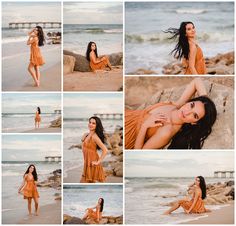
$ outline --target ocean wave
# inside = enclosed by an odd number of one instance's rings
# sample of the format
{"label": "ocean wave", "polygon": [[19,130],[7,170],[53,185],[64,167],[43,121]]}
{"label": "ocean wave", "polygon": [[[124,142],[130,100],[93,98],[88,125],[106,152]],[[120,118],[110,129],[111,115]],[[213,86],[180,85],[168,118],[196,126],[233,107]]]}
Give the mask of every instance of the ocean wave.
{"label": "ocean wave", "polygon": [[161,188],[159,189],[168,188],[166,189],[171,188],[169,189],[174,188],[179,188],[179,186],[174,184],[166,183],[158,183],[160,184],[155,184],[145,185],[142,187],[146,189]]}
{"label": "ocean wave", "polygon": [[125,190],[126,193],[131,193],[135,190],[134,189],[130,187],[126,187]]}
{"label": "ocean wave", "polygon": [[26,42],[27,40],[27,36],[21,36],[17,37],[11,37],[3,38],[2,40],[2,44],[6,44],[18,42]]}
{"label": "ocean wave", "polygon": [[122,33],[123,31],[123,29],[110,29],[94,28],[88,28],[86,29],[76,29],[66,30],[62,33],[67,34],[77,34],[84,33],[99,34],[108,33],[106,34]]}
{"label": "ocean wave", "polygon": [[208,12],[208,10],[204,9],[196,9],[182,8],[183,9],[178,9],[174,11],[178,14],[203,14]]}
{"label": "ocean wave", "polygon": [[2,174],[3,177],[12,176],[22,176],[23,178],[23,174],[18,172],[8,171],[3,171]]}
{"label": "ocean wave", "polygon": [[[169,39],[170,37],[170,35],[163,32],[162,33],[148,34],[127,34],[125,35],[125,39],[126,43],[155,43],[166,43],[173,42]],[[213,32],[211,33],[197,33],[197,40],[204,42],[217,42],[234,41],[234,36],[226,33],[218,32]]]}
{"label": "ocean wave", "polygon": [[26,163],[13,163],[15,164],[9,163],[2,163],[3,168],[4,167],[8,167],[21,166],[27,166],[30,164]]}

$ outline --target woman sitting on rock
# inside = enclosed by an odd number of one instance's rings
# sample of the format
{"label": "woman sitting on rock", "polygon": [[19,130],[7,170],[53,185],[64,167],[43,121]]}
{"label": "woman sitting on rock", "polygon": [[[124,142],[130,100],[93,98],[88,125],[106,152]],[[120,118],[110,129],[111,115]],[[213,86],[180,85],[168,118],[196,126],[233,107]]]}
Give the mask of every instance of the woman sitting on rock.
{"label": "woman sitting on rock", "polygon": [[200,176],[199,176],[195,178],[194,186],[191,187],[191,190],[192,196],[191,200],[180,200],[176,202],[174,202],[171,208],[164,213],[165,214],[167,215],[172,213],[174,211],[181,207],[183,208],[186,214],[197,213],[203,213],[211,211],[207,209],[206,209],[203,201],[206,197],[206,185],[204,177]]}
{"label": "woman sitting on rock", "polygon": [[[170,149],[201,149],[204,143],[204,140],[208,137],[212,130],[212,127],[216,119],[217,113],[215,105],[212,100],[207,97],[207,93],[203,82],[200,78],[196,78],[189,84],[187,86],[181,97],[176,102],[162,103],[157,103],[143,110],[135,110],[125,109],[125,149],[159,149],[164,147],[170,143],[168,147]],[[195,92],[199,95],[198,97],[191,99]]]}
{"label": "woman sitting on rock", "polygon": [[101,70],[105,69],[106,68],[110,68],[108,69],[112,70],[112,67],[109,60],[107,56],[102,56],[98,57],[97,48],[97,47],[95,42],[89,42],[89,43],[87,47],[86,57],[89,62],[90,62],[90,66],[92,70],[92,71]]}
{"label": "woman sitting on rock", "polygon": [[[99,198],[98,202],[96,206],[92,208],[87,208],[86,211],[85,216],[84,214],[83,220],[91,219],[92,220],[96,221],[96,223],[100,223],[99,222],[102,217],[103,208],[104,204],[104,200],[103,198]],[[95,210],[95,211],[93,210],[94,208]]]}

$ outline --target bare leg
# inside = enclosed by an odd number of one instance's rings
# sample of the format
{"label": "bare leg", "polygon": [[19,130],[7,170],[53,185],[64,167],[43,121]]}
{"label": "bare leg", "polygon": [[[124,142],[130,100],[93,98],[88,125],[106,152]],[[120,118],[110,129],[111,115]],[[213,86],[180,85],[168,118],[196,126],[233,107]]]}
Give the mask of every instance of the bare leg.
{"label": "bare leg", "polygon": [[38,198],[34,198],[35,208],[35,215],[38,216],[39,208],[38,209],[39,205],[38,202]]}
{"label": "bare leg", "polygon": [[35,86],[38,86],[38,81],[33,69],[34,67],[32,63],[29,63],[28,68],[28,70],[32,77],[35,83]]}
{"label": "bare leg", "polygon": [[38,81],[38,87],[40,84],[40,73],[39,66],[34,66],[34,67],[36,73],[36,77]]}
{"label": "bare leg", "polygon": [[39,123],[38,121],[38,129],[39,127],[40,121]]}
{"label": "bare leg", "polygon": [[31,206],[32,198],[28,198],[28,209],[29,215],[33,214],[31,212]]}
{"label": "bare leg", "polygon": [[88,216],[88,212],[87,210],[85,214],[82,219],[82,220],[86,220]]}
{"label": "bare leg", "polygon": [[170,209],[163,213],[166,215],[170,214],[174,211],[178,209],[180,206],[179,201],[178,201],[174,203]]}
{"label": "bare leg", "polygon": [[35,120],[35,130],[37,127],[37,122]]}

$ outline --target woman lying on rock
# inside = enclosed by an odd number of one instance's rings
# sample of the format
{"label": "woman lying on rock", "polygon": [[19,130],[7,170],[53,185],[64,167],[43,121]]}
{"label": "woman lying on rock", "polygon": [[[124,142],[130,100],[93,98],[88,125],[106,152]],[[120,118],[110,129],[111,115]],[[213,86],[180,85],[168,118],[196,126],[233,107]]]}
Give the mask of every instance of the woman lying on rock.
{"label": "woman lying on rock", "polygon": [[[203,147],[204,141],[212,131],[212,127],[216,119],[217,113],[215,105],[212,100],[207,97],[206,89],[202,80],[198,78],[194,78],[186,87],[181,97],[176,102],[162,103],[157,103],[142,110],[133,110],[125,109],[125,149],[159,149],[164,147],[170,143],[167,149],[200,149]],[[199,96],[198,97],[191,99],[196,92]]]}
{"label": "woman lying on rock", "polygon": [[[98,202],[96,206],[92,208],[87,208],[86,211],[85,216],[84,214],[83,220],[91,219],[92,220],[97,221],[95,222],[99,223],[99,221],[102,217],[103,208],[104,204],[104,200],[103,198],[99,198]],[[93,210],[94,208],[95,210],[95,211]]]}
{"label": "woman lying on rock", "polygon": [[194,185],[191,186],[188,192],[192,194],[191,200],[183,199],[185,200],[180,200],[176,202],[174,202],[171,208],[164,213],[165,214],[167,215],[172,213],[174,211],[181,207],[183,208],[186,214],[197,213],[201,213],[210,212],[210,210],[206,209],[203,201],[206,197],[206,186],[204,177],[200,176],[199,176],[195,178],[195,180]]}
{"label": "woman lying on rock", "polygon": [[108,68],[111,70],[112,70],[112,67],[109,60],[107,56],[102,56],[98,57],[97,48],[97,46],[95,42],[89,42],[88,46],[87,47],[86,57],[89,62],[90,62],[90,66],[92,70],[92,71],[101,70]]}

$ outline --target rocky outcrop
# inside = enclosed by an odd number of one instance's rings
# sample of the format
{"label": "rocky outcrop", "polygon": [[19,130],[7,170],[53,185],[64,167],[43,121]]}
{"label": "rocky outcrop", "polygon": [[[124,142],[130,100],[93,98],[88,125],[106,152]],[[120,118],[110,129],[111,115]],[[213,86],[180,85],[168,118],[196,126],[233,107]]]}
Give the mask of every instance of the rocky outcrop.
{"label": "rocky outcrop", "polygon": [[49,187],[60,190],[61,186],[61,169],[57,169],[59,170],[56,170],[51,173],[53,175],[47,178],[47,179],[43,181],[38,183],[37,186],[40,187]]}
{"label": "rocky outcrop", "polygon": [[[66,50],[64,50],[63,53],[65,55],[74,57],[75,61],[74,71],[87,72],[91,72],[91,69],[89,65],[89,61],[87,60],[85,56],[78,54],[76,54],[70,51]],[[121,53],[114,53],[109,55],[108,56],[108,57],[112,66],[116,66],[124,64],[123,63],[123,54]],[[64,67],[66,66],[68,65],[64,65]]]}
{"label": "rocky outcrop", "polygon": [[229,182],[222,183],[218,182],[220,183],[211,184],[207,185],[207,198],[204,200],[205,204],[210,205],[225,204],[231,202],[233,199],[234,201],[234,185],[233,181],[229,181]]}
{"label": "rocky outcrop", "polygon": [[72,73],[74,71],[75,63],[76,60],[74,56],[67,55],[63,55],[63,73],[64,75]]}
{"label": "rocky outcrop", "polygon": [[55,120],[51,121],[51,125],[48,127],[53,128],[61,128],[61,117],[60,117]]}
{"label": "rocky outcrop", "polygon": [[[223,54],[219,54],[214,57],[205,59],[206,62],[207,74],[216,75],[233,75],[234,73],[234,52],[228,52],[230,53]],[[163,69],[162,73],[165,74],[173,75],[180,74],[184,74],[184,70],[182,65],[181,62],[177,61],[174,61],[164,66]]]}
{"label": "rocky outcrop", "polygon": [[[234,92],[233,88],[210,81],[204,80],[209,97],[213,100],[216,106],[217,110],[217,119],[212,129],[212,132],[205,141],[204,144],[203,149],[232,149],[234,146]],[[182,94],[186,86],[182,86],[165,89],[160,90],[153,95],[143,104],[135,108],[136,109],[143,109],[149,106],[159,102],[165,102],[176,101]],[[134,109],[132,106],[126,105],[126,108]]]}
{"label": "rocky outcrop", "polygon": [[102,216],[102,219],[100,219],[99,223],[92,219],[89,219],[83,220],[77,217],[72,217],[68,215],[64,214],[63,219],[63,224],[123,224],[123,216],[113,217],[115,216]]}

